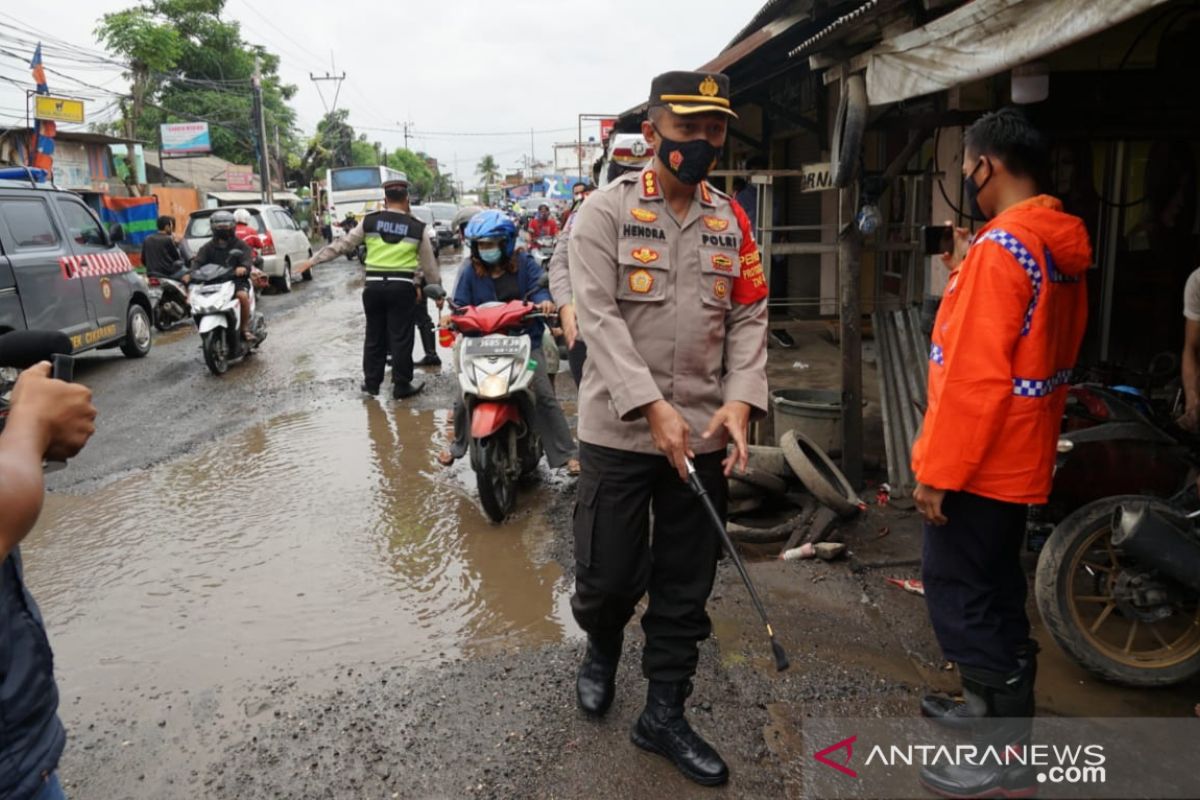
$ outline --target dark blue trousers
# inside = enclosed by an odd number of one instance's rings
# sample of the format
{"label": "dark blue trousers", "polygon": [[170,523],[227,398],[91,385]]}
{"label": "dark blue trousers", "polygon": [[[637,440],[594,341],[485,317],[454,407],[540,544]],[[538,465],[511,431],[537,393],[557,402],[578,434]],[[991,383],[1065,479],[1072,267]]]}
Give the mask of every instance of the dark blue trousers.
{"label": "dark blue trousers", "polygon": [[1018,667],[1016,654],[1029,638],[1030,624],[1025,609],[1028,589],[1026,577],[1019,561],[1025,531],[1027,507],[954,491],[944,499],[943,512],[949,522],[943,526],[925,524],[922,571],[926,602],[934,631],[947,661],[1008,674]]}

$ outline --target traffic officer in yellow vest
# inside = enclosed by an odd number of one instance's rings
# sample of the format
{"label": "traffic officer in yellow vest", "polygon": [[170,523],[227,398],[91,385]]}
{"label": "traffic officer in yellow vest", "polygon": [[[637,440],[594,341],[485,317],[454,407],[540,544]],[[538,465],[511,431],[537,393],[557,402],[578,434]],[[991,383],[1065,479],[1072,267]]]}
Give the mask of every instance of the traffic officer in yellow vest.
{"label": "traffic officer in yellow vest", "polygon": [[643,134],[656,156],[643,170],[623,176],[593,193],[576,214],[569,246],[569,268],[581,337],[590,345],[579,398],[580,479],[574,523],[577,588],[571,602],[575,618],[588,636],[587,652],[577,676],[577,702],[585,713],[602,716],[612,704],[624,630],[643,594],[650,596],[641,623],[646,638],[641,668],[649,683],[646,706],[631,733],[635,745],[670,759],[689,779],[708,786],[726,782],[729,770],[716,751],[691,728],[683,713],[698,659],[697,644],[712,633],[705,605],[713,585],[720,544],[703,507],[687,487],[686,461],[690,458],[722,514],[727,504],[726,475],[747,460],[747,422],[767,412],[767,285],[749,221],[738,205],[704,181],[724,147],[731,112],[728,77],[716,73],[669,72],[654,79]]}
{"label": "traffic officer in yellow vest", "polygon": [[366,272],[363,299],[366,322],[363,363],[364,379],[360,389],[367,394],[378,395],[383,380],[389,349],[392,357],[393,396],[397,399],[413,396],[423,388],[423,381],[413,382],[414,326],[417,302],[423,300],[422,285],[440,284],[439,267],[423,222],[411,215],[407,177],[402,174],[384,183],[385,209],[367,214],[350,233],[324,248],[299,268],[303,271],[341,255],[353,254],[360,243],[366,242]]}

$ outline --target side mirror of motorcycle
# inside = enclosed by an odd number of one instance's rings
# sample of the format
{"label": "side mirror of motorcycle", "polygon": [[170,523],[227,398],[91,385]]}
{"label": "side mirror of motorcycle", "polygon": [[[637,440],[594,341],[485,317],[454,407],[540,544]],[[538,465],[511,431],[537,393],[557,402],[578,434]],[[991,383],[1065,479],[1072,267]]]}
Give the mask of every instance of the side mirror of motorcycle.
{"label": "side mirror of motorcycle", "polygon": [[424,295],[428,298],[434,300],[435,302],[444,300],[447,296],[443,287],[438,284],[430,284],[423,287]]}

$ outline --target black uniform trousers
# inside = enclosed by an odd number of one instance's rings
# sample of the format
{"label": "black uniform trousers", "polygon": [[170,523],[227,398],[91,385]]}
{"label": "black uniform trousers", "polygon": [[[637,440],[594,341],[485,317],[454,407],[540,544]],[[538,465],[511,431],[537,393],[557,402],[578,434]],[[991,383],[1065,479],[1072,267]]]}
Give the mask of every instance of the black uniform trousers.
{"label": "black uniform trousers", "polygon": [[369,388],[378,389],[383,381],[388,352],[391,352],[393,383],[400,384],[411,381],[413,376],[414,319],[416,302],[416,289],[411,280],[406,281],[394,279],[378,280],[367,279],[363,292],[363,305],[366,316],[366,328],[363,359],[364,380]]}
{"label": "black uniform trousers", "polygon": [[428,309],[428,300],[422,295],[416,303],[414,318],[416,327],[419,333],[424,355],[437,355],[435,331],[435,327]]}
{"label": "black uniform trousers", "polygon": [[571,348],[568,353],[568,362],[571,373],[577,388],[581,386],[583,375],[583,370],[587,357],[587,347],[585,342],[581,339],[577,339],[574,347]]}
{"label": "black uniform trousers", "polygon": [[[651,680],[676,682],[688,679],[695,673],[699,643],[712,633],[705,606],[713,585],[720,548],[719,537],[702,505],[665,457],[580,443],[581,472],[574,521],[576,569],[576,589],[571,603],[576,622],[605,651],[618,647],[624,629],[642,596],[649,592],[649,602],[641,622],[646,639],[642,663],[644,675]],[[722,469],[723,452],[697,456],[695,466],[722,517],[726,509],[727,486]]]}
{"label": "black uniform trousers", "polygon": [[943,526],[925,524],[922,566],[926,602],[935,633],[947,661],[1008,674],[1018,668],[1017,653],[1029,639],[1030,625],[1026,612],[1027,580],[1019,559],[1026,526],[1027,507],[962,492],[948,492],[943,503],[943,512],[949,522]]}

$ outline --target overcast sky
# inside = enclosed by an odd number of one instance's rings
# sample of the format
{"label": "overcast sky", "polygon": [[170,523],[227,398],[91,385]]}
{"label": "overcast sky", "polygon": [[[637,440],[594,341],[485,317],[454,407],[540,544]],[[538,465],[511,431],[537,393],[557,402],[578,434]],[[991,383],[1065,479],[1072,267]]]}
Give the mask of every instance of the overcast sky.
{"label": "overcast sky", "polygon": [[[455,156],[468,183],[479,158],[490,152],[507,172],[529,153],[531,127],[537,159],[551,160],[553,143],[574,140],[578,113],[617,113],[645,99],[652,76],[670,69],[693,69],[717,55],[762,4],[735,0],[506,0],[442,0],[435,2],[352,3],[269,0],[227,0],[225,15],[242,22],[243,37],[280,55],[282,79],[299,87],[293,102],[303,132],[311,135],[325,108],[309,73],[347,73],[336,105],[350,110],[350,124],[389,149],[403,145],[402,122],[411,124],[410,146],[438,158],[444,171],[455,171]],[[93,49],[101,49],[92,32],[100,15],[134,5],[133,0],[51,0],[43,3],[6,5],[0,13],[0,33],[14,31],[9,22]],[[24,124],[24,91],[0,80],[0,123]],[[128,90],[118,70],[58,68],[63,72],[114,91]],[[0,52],[0,78],[28,80],[28,65]],[[69,93],[67,81],[48,75],[51,92]],[[88,102],[89,116],[111,103],[111,97]],[[332,104],[334,83],[319,83],[327,104]],[[449,135],[476,132],[506,134],[478,136]]]}

